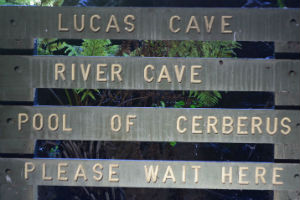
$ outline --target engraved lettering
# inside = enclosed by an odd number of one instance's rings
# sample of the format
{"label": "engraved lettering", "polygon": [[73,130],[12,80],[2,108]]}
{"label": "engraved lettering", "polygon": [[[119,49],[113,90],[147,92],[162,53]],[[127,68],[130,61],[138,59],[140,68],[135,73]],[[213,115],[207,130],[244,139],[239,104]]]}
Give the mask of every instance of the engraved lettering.
{"label": "engraved lettering", "polygon": [[166,170],[165,174],[162,181],[164,183],[166,183],[167,179],[172,179],[173,183],[176,183],[176,180],[172,169],[171,166],[168,166]]}
{"label": "engraved lettering", "polygon": [[[102,180],[103,176],[102,171],[100,171],[104,169],[103,168],[101,164],[98,163],[94,165],[93,168],[93,172],[99,176],[97,176],[93,175],[93,179],[99,182],[100,181]],[[99,170],[96,169],[99,168]]]}
{"label": "engraved lettering", "polygon": [[202,132],[202,130],[198,130],[195,128],[200,126],[200,123],[197,123],[196,120],[200,120],[204,118],[201,116],[193,116],[192,121],[192,133],[195,134],[201,134]]}
{"label": "engraved lettering", "polygon": [[177,127],[176,127],[178,132],[181,133],[185,133],[187,130],[187,128],[183,128],[183,130],[180,126],[180,121],[182,120],[187,121],[187,120],[186,116],[181,116],[177,118]]}
{"label": "engraved lettering", "polygon": [[85,15],[81,15],[81,23],[80,21],[81,25],[80,29],[78,26],[77,19],[77,15],[75,15],[77,14],[73,15],[74,25],[74,29],[79,32],[82,32],[84,30],[85,26]]}
{"label": "engraved lettering", "polygon": [[119,25],[118,26],[117,20],[115,16],[116,15],[111,15],[110,19],[109,20],[108,24],[106,28],[106,32],[108,33],[109,32],[111,28],[115,29],[117,33],[118,32],[119,34],[120,30]]}
{"label": "engraved lettering", "polygon": [[156,68],[152,65],[147,65],[144,69],[144,80],[150,83],[151,82],[155,79],[154,78],[153,76],[149,78],[148,73],[148,69],[150,69],[153,73],[153,70]]}
{"label": "engraved lettering", "polygon": [[224,167],[222,167],[222,184],[225,184],[226,182],[226,177],[228,177],[230,185],[231,183],[232,185],[232,167],[229,167],[229,172],[226,173],[226,168]]}
{"label": "engraved lettering", "polygon": [[186,29],[186,33],[189,33],[191,29],[196,29],[196,30],[199,34],[200,30],[200,29],[197,21],[195,17],[196,16],[191,16],[187,27]]}
{"label": "engraved lettering", "polygon": [[232,30],[225,30],[226,26],[227,27],[231,25],[224,20],[228,19],[232,19],[232,16],[222,16],[221,19],[221,33],[232,33]]}
{"label": "engraved lettering", "polygon": [[76,171],[74,178],[74,182],[75,180],[77,182],[79,177],[82,177],[86,182],[88,180],[86,176],[85,171],[82,165],[83,164],[79,164]]}
{"label": "engraved lettering", "polygon": [[117,177],[112,177],[113,175],[117,176],[117,172],[112,170],[114,169],[112,168],[119,168],[119,164],[109,164],[109,180],[108,178],[109,182],[119,182],[119,178]]}
{"label": "engraved lettering", "polygon": [[198,80],[194,78],[196,77],[194,76],[199,76],[199,73],[194,71],[196,70],[194,69],[200,69],[203,67],[200,65],[192,65],[191,68],[191,83],[200,83],[203,81],[199,79]]}
{"label": "engraved lettering", "polygon": [[135,16],[133,15],[126,15],[124,19],[124,23],[127,25],[129,25],[129,27],[126,26],[124,29],[128,32],[133,32],[135,30],[135,26],[134,23],[130,22],[129,23],[129,18],[131,21],[135,21]]}
{"label": "engraved lettering", "polygon": [[216,16],[211,16],[209,23],[208,21],[208,17],[206,16],[204,16],[206,30],[209,34],[211,31],[212,27],[215,17]]}
{"label": "engraved lettering", "polygon": [[159,76],[157,82],[161,82],[161,79],[167,79],[170,84],[171,80],[171,79],[168,71],[166,65],[163,65]]}
{"label": "engraved lettering", "polygon": [[160,166],[156,165],[155,170],[154,170],[152,165],[149,166],[149,170],[148,167],[145,165],[144,164],[145,174],[146,182],[149,183],[151,182],[151,179],[153,183],[156,183],[157,181],[158,171],[159,167]]}
{"label": "engraved lettering", "polygon": [[67,173],[66,171],[61,168],[64,167],[68,167],[68,163],[60,163],[62,162],[58,163],[57,170],[57,179],[60,181],[68,181],[68,177],[64,177],[60,175],[65,174]]}
{"label": "engraved lettering", "polygon": [[67,32],[70,30],[68,28],[62,27],[62,15],[60,12],[58,15],[58,31],[63,32]]}
{"label": "engraved lettering", "polygon": [[176,33],[180,31],[180,28],[178,28],[174,29],[174,24],[173,24],[175,19],[179,21],[182,19],[178,16],[172,16],[169,21],[169,28],[171,32]]}
{"label": "engraved lettering", "polygon": [[34,163],[30,162],[25,162],[24,171],[24,176],[25,180],[26,180],[30,179],[28,178],[28,174],[29,172],[33,172],[35,170],[35,166]]}
{"label": "engraved lettering", "polygon": [[[121,119],[120,115],[114,115],[113,117],[112,115],[111,122],[111,130],[115,132],[116,132],[120,131],[121,127]],[[117,120],[117,125],[115,125],[115,120]]]}
{"label": "engraved lettering", "polygon": [[120,83],[122,80],[122,78],[120,74],[122,71],[122,66],[119,64],[112,64],[111,67],[111,81],[115,81],[115,75]]}
{"label": "engraved lettering", "polygon": [[28,114],[24,113],[19,113],[18,116],[18,129],[20,132],[22,128],[22,124],[26,123],[26,121],[27,123],[29,119]]}
{"label": "engraved lettering", "polygon": [[90,19],[90,28],[93,32],[97,32],[100,31],[101,26],[100,28],[100,26],[96,27],[95,28],[94,21],[96,19],[100,20],[101,18],[101,16],[97,15],[92,15]]}
{"label": "engraved lettering", "polygon": [[65,65],[62,63],[56,63],[55,66],[55,80],[58,80],[58,76],[59,74],[62,80],[66,80],[64,73],[65,71]]}
{"label": "engraved lettering", "polygon": [[249,181],[242,180],[244,179],[242,178],[248,175],[244,173],[244,171],[248,171],[248,167],[239,167],[239,176],[238,183],[241,185],[248,185],[249,183]]}
{"label": "engraved lettering", "polygon": [[106,69],[107,65],[108,64],[97,64],[97,70],[96,77],[96,81],[102,82],[106,82],[107,80],[107,78],[101,78],[101,75],[105,74],[105,71],[101,71],[101,67],[105,67]]}
{"label": "engraved lettering", "polygon": [[281,126],[285,128],[286,130],[281,129],[280,132],[285,135],[288,135],[291,131],[291,127],[289,125],[285,124],[285,120],[286,121],[289,123],[291,123],[291,119],[287,117],[285,117],[281,120],[280,124],[281,122]]}

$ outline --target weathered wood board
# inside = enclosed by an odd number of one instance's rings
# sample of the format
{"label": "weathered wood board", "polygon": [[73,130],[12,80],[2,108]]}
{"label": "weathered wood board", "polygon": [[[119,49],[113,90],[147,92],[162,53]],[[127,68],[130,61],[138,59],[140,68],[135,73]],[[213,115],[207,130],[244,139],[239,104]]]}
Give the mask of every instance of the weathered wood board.
{"label": "weathered wood board", "polygon": [[117,57],[78,57],[56,56],[0,56],[0,62],[2,66],[0,72],[0,88],[14,87],[15,88],[72,88],[105,89],[164,90],[207,90],[230,91],[258,91],[281,92],[293,94],[300,94],[300,61],[290,60],[241,59],[175,58]]}
{"label": "weathered wood board", "polygon": [[16,200],[37,200],[39,199],[35,199],[34,196],[33,186],[27,185],[19,185],[11,184],[8,180],[7,184],[0,184],[0,199],[5,200],[13,199]]}
{"label": "weathered wood board", "polygon": [[275,53],[300,53],[300,42],[275,42]]}
{"label": "weathered wood board", "polygon": [[297,190],[299,191],[274,191],[274,196],[273,200],[299,200],[300,198],[300,189]]}
{"label": "weathered wood board", "polygon": [[300,41],[300,14],[299,9],[275,9],[269,8],[265,9],[259,8],[244,9],[236,8],[152,8],[130,7],[109,7],[101,8],[91,7],[87,8],[71,7],[57,7],[53,8],[39,7],[0,7],[0,38],[5,38],[18,39],[30,37],[57,38],[96,38],[142,40],[222,40],[245,41]]}
{"label": "weathered wood board", "polygon": [[294,143],[296,144],[278,144],[274,146],[274,158],[277,159],[282,159],[296,160],[300,160],[300,148],[299,143]]}
{"label": "weathered wood board", "polygon": [[32,39],[0,39],[0,49],[34,49],[34,40]]}
{"label": "weathered wood board", "polygon": [[29,88],[14,88],[8,87],[6,88],[0,88],[0,101],[16,101],[29,102],[33,102],[34,98],[34,91],[36,90]]}
{"label": "weathered wood board", "polygon": [[300,137],[300,111],[284,110],[212,109],[186,109],[164,108],[139,108],[105,107],[72,107],[38,106],[34,107],[26,106],[0,106],[0,124],[1,128],[0,139],[8,141],[12,139],[29,139],[34,140],[38,139],[53,140],[91,140],[114,141],[154,141],[161,142],[165,141],[192,142],[211,142],[234,143],[275,143],[286,144],[299,143]]}
{"label": "weathered wood board", "polygon": [[152,161],[142,160],[136,161],[130,160],[99,160],[69,159],[18,159],[0,158],[0,184],[6,184],[8,183],[22,185],[35,185],[78,186],[115,187],[163,188],[194,188],[217,189],[232,189],[255,190],[298,190],[300,183],[300,164],[294,164],[255,163],[243,162],[220,162],[182,161]]}
{"label": "weathered wood board", "polygon": [[[0,153],[9,154],[34,154],[36,139],[29,138],[27,139],[13,138],[5,139],[1,138],[0,141]],[[1,130],[0,134],[2,132]]]}

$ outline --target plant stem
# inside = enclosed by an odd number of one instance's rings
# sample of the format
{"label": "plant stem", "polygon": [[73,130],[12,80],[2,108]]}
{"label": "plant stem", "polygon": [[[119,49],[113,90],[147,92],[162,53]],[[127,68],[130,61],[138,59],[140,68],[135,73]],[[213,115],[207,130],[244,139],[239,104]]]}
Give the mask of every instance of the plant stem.
{"label": "plant stem", "polygon": [[67,89],[65,89],[65,93],[67,97],[69,104],[70,105],[72,105],[72,101],[69,94]]}

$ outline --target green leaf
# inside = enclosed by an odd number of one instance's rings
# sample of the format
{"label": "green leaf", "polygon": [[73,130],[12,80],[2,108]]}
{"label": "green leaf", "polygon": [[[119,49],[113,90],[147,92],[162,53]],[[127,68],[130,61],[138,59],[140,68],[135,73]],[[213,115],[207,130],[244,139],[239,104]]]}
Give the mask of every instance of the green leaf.
{"label": "green leaf", "polygon": [[177,103],[176,101],[174,107],[177,108],[182,108],[185,104],[185,102],[183,101],[178,101]]}
{"label": "green leaf", "polygon": [[165,108],[166,107],[165,102],[161,101],[160,100],[161,106],[159,106]]}
{"label": "green leaf", "polygon": [[97,100],[96,99],[92,92],[90,91],[89,90],[88,94],[93,100]]}
{"label": "green leaf", "polygon": [[169,144],[173,147],[177,146],[176,145],[176,142],[170,142]]}
{"label": "green leaf", "polygon": [[82,44],[82,55],[85,56],[102,56],[115,55],[119,48],[119,46],[117,45],[111,45],[111,41],[109,40],[102,40],[88,39],[84,39],[84,41]]}
{"label": "green leaf", "polygon": [[220,94],[218,91],[213,91],[214,95],[220,99],[222,98],[221,92]]}
{"label": "green leaf", "polygon": [[89,93],[84,92],[86,93],[83,93],[83,96],[81,98],[81,102],[83,102],[88,94]]}
{"label": "green leaf", "polygon": [[277,3],[280,8],[284,8],[285,6],[284,0],[277,0]]}

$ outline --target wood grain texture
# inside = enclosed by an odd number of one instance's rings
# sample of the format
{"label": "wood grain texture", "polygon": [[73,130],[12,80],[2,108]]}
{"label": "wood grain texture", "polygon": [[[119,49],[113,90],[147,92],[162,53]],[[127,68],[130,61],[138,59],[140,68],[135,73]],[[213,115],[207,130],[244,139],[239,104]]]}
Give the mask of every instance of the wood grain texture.
{"label": "wood grain texture", "polygon": [[[13,184],[26,185],[31,185],[35,186],[40,185],[75,186],[114,187],[162,188],[190,188],[221,189],[266,190],[287,190],[294,191],[299,189],[300,179],[294,176],[300,173],[300,164],[287,164],[236,162],[226,162],[174,161],[124,160],[109,160],[61,159],[18,159],[0,158],[0,183],[3,184],[7,182],[5,175],[5,169],[9,169],[11,179]],[[265,170],[264,178],[266,183],[259,182],[255,184],[255,172],[257,167],[263,167]],[[149,172],[151,164],[154,171],[158,165],[157,177],[156,181],[146,179],[146,170]],[[228,171],[232,166],[232,185],[227,177],[222,184],[222,167]],[[67,180],[58,180],[58,163],[65,163],[60,167],[61,177],[67,177]],[[182,180],[182,166],[186,167],[185,182]],[[239,184],[239,173],[245,174],[240,181],[245,181],[249,184]],[[27,163],[27,179],[25,179],[25,163]],[[99,178],[99,171],[102,175],[102,179],[98,181],[93,177]],[[277,170],[275,174],[275,183],[273,179],[274,175],[273,170]],[[46,180],[42,178],[49,177],[53,180]],[[242,172],[239,172],[241,167],[245,167]],[[76,170],[80,176],[76,177]],[[92,168],[98,163],[98,167]],[[195,171],[197,171],[198,176],[196,175]],[[34,166],[34,170],[30,171]]]}
{"label": "wood grain texture", "polygon": [[[67,38],[80,39],[82,38],[146,40],[222,40],[245,41],[300,41],[300,14],[298,9],[275,9],[269,8],[265,9],[229,8],[156,8],[126,7],[109,7],[103,8],[89,7],[85,8],[73,7],[57,7],[53,8],[37,7],[1,7],[0,10],[0,37],[4,38],[19,39],[29,37],[35,38],[39,37],[46,38]],[[76,14],[79,29],[80,27],[81,14],[85,14],[85,28],[79,31],[75,31],[73,27],[73,18]],[[130,32],[126,31],[126,28],[132,28],[124,22],[126,15],[134,15],[134,20],[127,20],[135,25],[134,31]],[[93,19],[95,28],[101,27],[98,31],[94,32],[90,29],[90,18],[94,15],[99,15],[101,19]],[[67,28],[69,31],[58,32],[58,13],[62,14],[62,28]],[[181,29],[175,33],[170,31],[169,24],[171,16],[179,16],[178,20],[174,20],[173,27],[174,30]],[[106,30],[112,15],[116,17],[111,25],[116,26],[118,23],[119,31],[115,28]],[[211,22],[211,16],[215,16],[210,32],[205,24],[205,16],[207,16],[207,25]],[[222,33],[222,16],[231,16],[224,19],[225,27]],[[189,23],[193,28],[188,31],[187,27]],[[198,24],[200,32],[195,28]],[[195,19],[190,20],[193,15]]]}
{"label": "wood grain texture", "polygon": [[[218,59],[196,58],[168,58],[124,57],[78,57],[56,56],[0,56],[0,62],[3,66],[0,72],[0,88],[77,88],[100,89],[150,90],[207,90],[230,91],[259,91],[276,92],[280,94],[292,94],[296,95],[300,94],[300,61],[290,60],[243,59]],[[120,79],[115,75],[112,81],[112,64],[121,65]],[[98,64],[106,65],[99,70],[103,74],[97,75]],[[64,70],[62,75],[57,72],[63,70],[60,64],[64,64]],[[192,66],[201,66],[201,68],[195,67],[192,72]],[[295,104],[300,104],[300,101],[294,100]],[[84,81],[84,73],[87,73],[87,77]],[[166,78],[166,70],[170,78]],[[74,70],[74,77],[72,81],[72,74]],[[177,66],[178,74],[176,74],[176,67]],[[163,75],[161,79],[159,78],[161,74]],[[72,65],[75,66],[73,71]]]}

